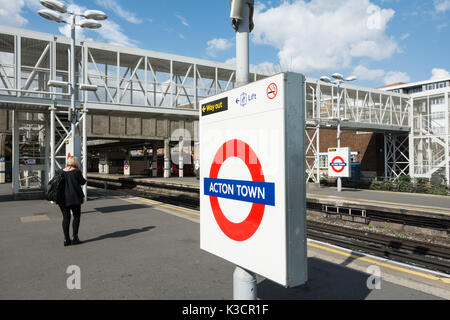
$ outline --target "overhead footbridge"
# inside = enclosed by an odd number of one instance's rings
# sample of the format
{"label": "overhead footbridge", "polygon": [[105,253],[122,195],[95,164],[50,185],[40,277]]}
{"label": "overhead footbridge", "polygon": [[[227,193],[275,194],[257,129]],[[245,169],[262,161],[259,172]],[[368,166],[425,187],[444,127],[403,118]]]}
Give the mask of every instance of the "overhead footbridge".
{"label": "overhead footbridge", "polygon": [[[81,137],[85,145],[88,140],[146,140],[154,151],[162,147],[166,150],[180,142],[180,132],[184,132],[183,137],[191,147],[198,139],[198,116],[199,100],[235,87],[235,67],[228,64],[135,48],[129,48],[85,40],[76,42],[75,91],[77,116],[75,135]],[[65,144],[72,134],[69,121],[70,93],[68,87],[49,86],[49,83],[68,83],[70,78],[70,38],[16,28],[0,26],[0,133],[12,135],[13,190],[15,195],[24,192],[41,191],[55,170],[65,166]],[[375,131],[386,133],[386,142],[394,147],[386,162],[393,164],[387,170],[387,176],[398,174],[406,169],[398,164],[397,155],[404,152],[396,137],[402,137],[409,132],[410,96],[348,85],[342,85],[341,96],[337,97],[335,86],[308,77],[306,81],[307,167],[311,178],[320,168],[319,144],[320,128],[336,127],[337,99],[341,100],[342,129]],[[252,82],[268,76],[254,71],[250,76]],[[83,87],[96,86],[96,91],[79,90]],[[6,154],[5,148],[0,148],[0,157]]]}

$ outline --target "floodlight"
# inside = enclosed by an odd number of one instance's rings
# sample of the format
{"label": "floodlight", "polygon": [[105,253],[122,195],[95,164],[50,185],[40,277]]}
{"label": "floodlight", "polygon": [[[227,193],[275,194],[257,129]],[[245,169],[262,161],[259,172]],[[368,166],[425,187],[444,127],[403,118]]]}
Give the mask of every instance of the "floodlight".
{"label": "floodlight", "polygon": [[46,9],[42,9],[38,11],[38,14],[42,17],[46,19],[58,22],[58,23],[65,22],[62,16],[59,14],[53,11]]}
{"label": "floodlight", "polygon": [[47,84],[49,87],[53,87],[66,88],[69,86],[69,83],[67,82],[55,80],[49,80]]}
{"label": "floodlight", "polygon": [[83,15],[86,19],[101,20],[105,20],[109,17],[102,11],[98,10],[86,10]]}
{"label": "floodlight", "polygon": [[67,13],[67,8],[64,3],[56,0],[40,0],[40,3],[44,6],[52,10],[57,11],[61,13]]}
{"label": "floodlight", "polygon": [[344,80],[347,81],[353,81],[357,79],[355,76],[351,76],[349,77],[348,77]]}
{"label": "floodlight", "polygon": [[343,81],[344,79],[342,75],[338,73],[335,73],[331,76],[334,78],[338,80],[342,80]]}
{"label": "floodlight", "polygon": [[84,20],[80,21],[80,26],[83,28],[93,29],[97,29],[101,27],[102,25],[98,22],[94,20],[88,19],[86,20]]}
{"label": "floodlight", "polygon": [[93,92],[97,91],[98,87],[97,85],[84,84],[80,84],[80,90],[85,91],[93,91]]}
{"label": "floodlight", "polygon": [[331,79],[329,77],[323,76],[319,78],[321,79],[320,80],[324,82],[331,83]]}
{"label": "floodlight", "polygon": [[244,18],[244,5],[246,4],[246,0],[230,0],[230,18],[233,19],[243,20]]}

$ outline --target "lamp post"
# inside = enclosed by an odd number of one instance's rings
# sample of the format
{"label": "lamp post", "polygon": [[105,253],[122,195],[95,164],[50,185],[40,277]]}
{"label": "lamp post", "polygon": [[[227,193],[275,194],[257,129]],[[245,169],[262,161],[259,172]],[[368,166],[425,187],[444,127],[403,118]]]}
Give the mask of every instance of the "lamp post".
{"label": "lamp post", "polygon": [[[323,76],[320,79],[321,81],[329,83],[333,83],[337,85],[337,148],[340,148],[341,132],[341,127],[340,106],[340,87],[342,83],[356,80],[356,77],[353,76],[345,78],[340,74],[339,73],[335,73],[331,76],[336,79],[336,80],[332,82],[329,77]],[[337,177],[337,191],[340,192],[342,191],[342,182],[341,177]]]}
{"label": "lamp post", "polygon": [[[70,68],[69,82],[58,81],[54,78],[48,82],[48,86],[63,87],[69,88],[71,100],[70,109],[68,113],[68,118],[71,123],[70,138],[71,145],[76,149],[80,150],[82,148],[75,148],[76,123],[78,119],[78,114],[75,105],[75,94],[77,84],[75,78],[76,52],[76,45],[75,32],[76,26],[89,29],[96,29],[102,27],[101,23],[97,22],[99,20],[106,20],[107,16],[104,12],[97,10],[86,10],[83,14],[79,14],[73,11],[70,11],[63,2],[55,0],[40,0],[41,5],[42,5],[48,9],[44,9],[38,10],[38,14],[42,17],[49,20],[70,25],[71,31],[70,60]],[[86,135],[83,134],[84,151],[83,168],[83,173],[86,179],[87,171]],[[86,90],[90,91],[97,89],[92,86],[86,85],[82,85],[80,90]],[[84,18],[77,25],[76,21],[76,17],[80,17]],[[68,14],[70,17],[66,20],[61,14]],[[53,126],[51,134],[54,134],[54,126]],[[54,154],[52,154],[52,161],[54,160]],[[52,177],[54,173],[52,169],[51,175]],[[84,189],[87,198],[86,189]],[[53,161],[52,166],[54,169]]]}
{"label": "lamp post", "polygon": [[[236,32],[236,85],[241,86],[249,83],[249,34],[253,29],[254,25],[252,20],[254,7],[254,0],[230,0],[230,16],[232,25]],[[255,273],[244,269],[239,266],[236,266],[233,276],[233,300],[256,300],[257,296],[257,282]]]}
{"label": "lamp post", "polygon": [[[70,25],[71,29],[71,46],[70,53],[71,51],[70,64],[70,79],[69,84],[71,100],[71,105],[69,115],[69,120],[71,123],[71,141],[74,142],[75,130],[75,125],[77,120],[77,116],[75,108],[75,87],[76,89],[75,72],[76,56],[75,47],[75,29],[77,25],[83,28],[96,29],[101,27],[101,24],[95,20],[103,20],[107,19],[107,15],[101,11],[97,10],[87,10],[82,14],[78,14],[73,11],[69,11],[63,2],[55,0],[41,0],[40,3],[48,9],[42,9],[37,12],[42,17],[46,19],[60,23],[65,23]],[[71,16],[69,22],[63,18],[62,14],[68,14]],[[81,20],[79,24],[76,24],[76,16],[84,17],[85,19]]]}

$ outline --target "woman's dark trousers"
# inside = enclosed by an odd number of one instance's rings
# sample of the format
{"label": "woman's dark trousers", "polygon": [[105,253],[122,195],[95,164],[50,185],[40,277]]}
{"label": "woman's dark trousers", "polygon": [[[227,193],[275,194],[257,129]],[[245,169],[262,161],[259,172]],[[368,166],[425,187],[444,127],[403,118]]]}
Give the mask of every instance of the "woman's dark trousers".
{"label": "woman's dark trousers", "polygon": [[81,205],[78,205],[66,207],[61,205],[59,205],[63,215],[62,228],[63,228],[64,236],[66,241],[70,241],[70,236],[69,232],[71,216],[70,212],[72,211],[73,215],[73,225],[72,223],[73,231],[73,238],[77,238],[79,229],[81,212]]}

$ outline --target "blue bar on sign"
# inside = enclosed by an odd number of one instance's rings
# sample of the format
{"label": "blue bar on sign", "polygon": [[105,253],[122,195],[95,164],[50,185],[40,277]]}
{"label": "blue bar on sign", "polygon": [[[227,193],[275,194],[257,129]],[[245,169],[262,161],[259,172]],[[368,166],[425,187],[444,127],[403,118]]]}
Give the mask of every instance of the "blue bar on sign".
{"label": "blue bar on sign", "polygon": [[334,162],[330,163],[330,166],[335,166],[340,167],[344,166],[344,167],[348,165],[345,163],[332,163]]}
{"label": "blue bar on sign", "polygon": [[237,180],[223,179],[204,178],[204,195],[230,199],[247,202],[256,203],[273,206],[275,206],[275,183]]}

